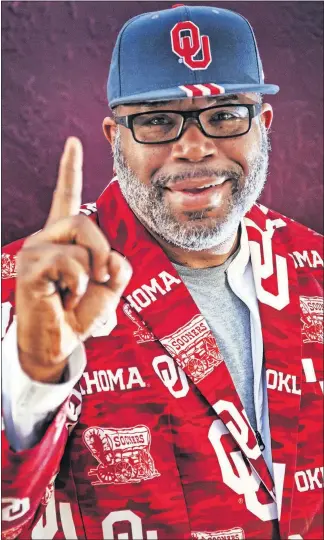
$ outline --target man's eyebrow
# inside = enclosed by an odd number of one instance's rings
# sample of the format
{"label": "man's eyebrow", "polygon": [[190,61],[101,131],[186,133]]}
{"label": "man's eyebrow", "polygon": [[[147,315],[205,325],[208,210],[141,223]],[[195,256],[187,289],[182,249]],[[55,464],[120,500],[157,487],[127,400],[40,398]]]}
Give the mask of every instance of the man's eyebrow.
{"label": "man's eyebrow", "polygon": [[131,103],[127,105],[129,106],[139,106],[143,107],[148,108],[156,107],[167,106],[173,103],[173,101],[169,100],[171,101],[164,101],[146,102],[141,102]]}
{"label": "man's eyebrow", "polygon": [[[175,100],[171,100],[167,101],[143,102],[137,102],[128,105],[130,106],[134,106],[146,108],[165,107],[172,106]],[[206,96],[206,99],[211,102],[215,102],[215,104],[221,103],[229,101],[239,101],[239,96],[236,94],[227,94],[229,95],[215,96]]]}
{"label": "man's eyebrow", "polygon": [[239,95],[235,94],[227,94],[229,95],[218,96],[216,99],[216,101],[221,103],[225,101],[239,101]]}

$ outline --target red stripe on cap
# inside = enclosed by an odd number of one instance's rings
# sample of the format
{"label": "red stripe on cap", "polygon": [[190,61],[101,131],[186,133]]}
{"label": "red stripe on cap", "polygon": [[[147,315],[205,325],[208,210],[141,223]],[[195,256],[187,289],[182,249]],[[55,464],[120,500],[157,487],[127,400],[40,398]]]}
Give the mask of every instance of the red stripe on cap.
{"label": "red stripe on cap", "polygon": [[221,87],[215,84],[207,84],[209,83],[203,85],[209,89],[210,89],[211,93],[211,95],[218,95],[224,93],[224,88]]}
{"label": "red stripe on cap", "polygon": [[202,96],[203,94],[202,90],[196,87],[196,85],[184,85],[185,88],[189,89],[192,93],[193,96]]}

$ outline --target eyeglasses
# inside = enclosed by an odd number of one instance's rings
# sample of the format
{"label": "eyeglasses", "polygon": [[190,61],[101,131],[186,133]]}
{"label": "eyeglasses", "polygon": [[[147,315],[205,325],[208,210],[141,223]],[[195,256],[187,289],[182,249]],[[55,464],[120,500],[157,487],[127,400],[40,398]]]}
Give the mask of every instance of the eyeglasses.
{"label": "eyeglasses", "polygon": [[135,141],[142,144],[162,144],[178,140],[182,136],[185,124],[188,119],[194,119],[205,136],[213,138],[231,138],[241,136],[247,133],[251,127],[252,119],[261,113],[261,104],[232,104],[228,105],[219,105],[198,110],[190,111],[183,111],[161,110],[138,113],[125,116],[119,116],[115,117],[115,122],[131,130]]}

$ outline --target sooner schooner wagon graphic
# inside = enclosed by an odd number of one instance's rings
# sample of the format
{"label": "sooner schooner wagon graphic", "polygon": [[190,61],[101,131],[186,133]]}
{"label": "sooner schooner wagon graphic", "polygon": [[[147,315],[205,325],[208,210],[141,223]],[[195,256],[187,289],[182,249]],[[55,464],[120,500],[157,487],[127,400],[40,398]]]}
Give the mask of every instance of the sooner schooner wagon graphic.
{"label": "sooner schooner wagon graphic", "polygon": [[223,358],[218,348],[215,338],[202,315],[196,315],[186,324],[173,333],[159,340],[173,358],[177,359],[178,363],[183,370],[187,369],[194,383],[198,383],[212,372],[223,360]]}
{"label": "sooner schooner wagon graphic", "polygon": [[111,484],[136,483],[156,477],[160,475],[156,468],[150,452],[151,437],[149,428],[144,425],[138,425],[134,427],[124,428],[113,428],[91,427],[85,430],[83,434],[83,438],[84,442],[92,454],[99,463],[97,468],[90,469],[88,476],[97,476],[98,481],[92,483],[93,485],[102,484]]}

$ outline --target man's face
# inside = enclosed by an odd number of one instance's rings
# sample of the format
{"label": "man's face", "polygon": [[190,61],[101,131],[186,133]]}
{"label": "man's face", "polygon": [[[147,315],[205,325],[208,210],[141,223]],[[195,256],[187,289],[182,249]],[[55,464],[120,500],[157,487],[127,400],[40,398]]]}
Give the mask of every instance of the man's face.
{"label": "man's face", "polygon": [[[187,250],[199,251],[215,248],[236,234],[241,219],[260,195],[266,179],[268,163],[268,140],[266,126],[271,123],[271,109],[264,105],[264,113],[259,117],[253,119],[250,131],[246,134],[236,138],[216,139],[205,136],[196,123],[191,120],[187,123],[180,139],[171,143],[147,145],[136,142],[133,138],[131,130],[122,126],[118,128],[113,143],[115,167],[122,192],[129,205],[142,223],[153,233],[171,244]],[[118,107],[118,116],[163,109],[186,111],[201,109],[222,103],[255,103],[254,95],[242,94],[229,101],[224,95],[221,99],[200,98],[180,100],[161,104],[122,106]]]}

